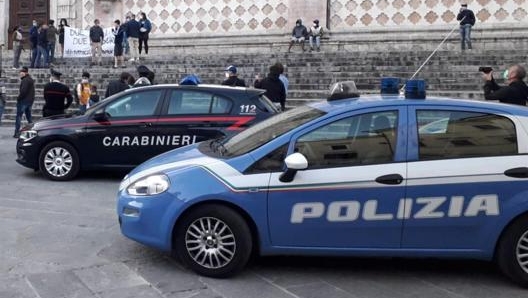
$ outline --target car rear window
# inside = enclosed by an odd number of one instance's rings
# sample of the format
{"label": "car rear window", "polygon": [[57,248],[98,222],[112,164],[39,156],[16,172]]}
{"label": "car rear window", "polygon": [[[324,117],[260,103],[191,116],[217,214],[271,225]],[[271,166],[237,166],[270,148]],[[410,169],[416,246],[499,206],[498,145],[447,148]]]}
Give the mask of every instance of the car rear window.
{"label": "car rear window", "polygon": [[453,158],[480,157],[508,155],[514,155],[518,153],[516,131],[514,123],[508,118],[500,115],[462,111],[428,110],[417,110],[419,146],[419,160],[431,160]]}

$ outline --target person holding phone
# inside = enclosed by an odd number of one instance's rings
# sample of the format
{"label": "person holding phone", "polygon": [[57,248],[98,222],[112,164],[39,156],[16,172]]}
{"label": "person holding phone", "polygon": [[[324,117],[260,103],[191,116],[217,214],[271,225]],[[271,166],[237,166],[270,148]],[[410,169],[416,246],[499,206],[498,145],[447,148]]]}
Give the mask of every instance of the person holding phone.
{"label": "person holding phone", "polygon": [[456,19],[460,22],[461,46],[461,50],[465,50],[465,47],[467,43],[468,50],[472,50],[471,35],[471,30],[474,25],[476,20],[473,11],[467,8],[467,4],[462,4]]}
{"label": "person holding phone", "polygon": [[499,102],[512,104],[523,105],[525,106],[528,99],[528,87],[523,80],[526,76],[526,69],[521,65],[517,64],[510,67],[505,73],[505,78],[507,81],[508,86],[499,86],[493,78],[493,71],[483,72],[482,78],[486,81],[483,87],[484,91],[484,96],[486,100],[498,100]]}

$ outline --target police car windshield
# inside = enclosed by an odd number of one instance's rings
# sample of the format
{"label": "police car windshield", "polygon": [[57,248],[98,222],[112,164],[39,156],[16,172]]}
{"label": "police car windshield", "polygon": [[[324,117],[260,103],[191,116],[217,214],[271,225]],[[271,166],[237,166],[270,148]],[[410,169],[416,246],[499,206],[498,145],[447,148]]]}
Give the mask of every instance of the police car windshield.
{"label": "police car windshield", "polygon": [[229,157],[238,156],[249,152],[284,134],[285,133],[301,125],[326,114],[326,112],[307,106],[297,108],[276,115],[241,132],[222,142],[223,151],[223,155]]}

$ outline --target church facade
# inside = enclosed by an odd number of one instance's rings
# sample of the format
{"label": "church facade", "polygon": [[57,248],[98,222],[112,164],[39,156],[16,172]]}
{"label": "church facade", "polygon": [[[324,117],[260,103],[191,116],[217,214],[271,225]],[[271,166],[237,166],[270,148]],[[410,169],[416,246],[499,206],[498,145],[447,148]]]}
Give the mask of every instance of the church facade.
{"label": "church facade", "polygon": [[173,38],[182,39],[190,39],[208,37],[259,37],[289,35],[297,19],[302,19],[308,27],[314,19],[319,19],[321,25],[336,34],[365,33],[389,33],[422,30],[426,32],[432,30],[448,31],[457,26],[456,16],[463,1],[475,13],[477,21],[476,29],[489,30],[510,28],[515,29],[528,28],[528,0],[328,0],[271,0],[267,1],[233,0],[0,0],[0,8],[6,16],[0,24],[0,43],[10,44],[9,31],[16,25],[21,25],[26,31],[31,24],[32,18],[43,22],[53,18],[58,25],[58,19],[65,18],[72,27],[89,28],[97,17],[105,27],[110,27],[115,19],[123,20],[126,13],[134,13],[145,12],[153,25],[151,36],[166,41]]}

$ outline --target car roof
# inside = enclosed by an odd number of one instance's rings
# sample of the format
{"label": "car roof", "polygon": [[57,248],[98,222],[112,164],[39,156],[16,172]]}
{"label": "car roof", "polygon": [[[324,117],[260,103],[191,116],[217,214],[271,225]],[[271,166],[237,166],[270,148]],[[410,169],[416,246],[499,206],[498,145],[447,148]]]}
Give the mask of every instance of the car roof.
{"label": "car roof", "polygon": [[324,100],[309,104],[313,107],[331,114],[337,114],[362,108],[367,108],[389,106],[410,106],[414,105],[427,106],[445,106],[469,108],[481,108],[493,110],[504,113],[524,116],[528,116],[528,107],[524,106],[485,101],[480,100],[439,97],[428,97],[425,99],[407,99],[403,96],[399,95],[363,95],[356,98],[343,99],[330,101]]}
{"label": "car roof", "polygon": [[191,85],[169,84],[156,84],[152,85],[139,86],[131,88],[125,90],[125,92],[133,92],[134,90],[145,89],[171,88],[180,89],[193,89],[200,90],[219,91],[223,91],[227,93],[236,92],[250,93],[261,94],[266,90],[248,87],[231,86],[215,84],[205,84]]}

